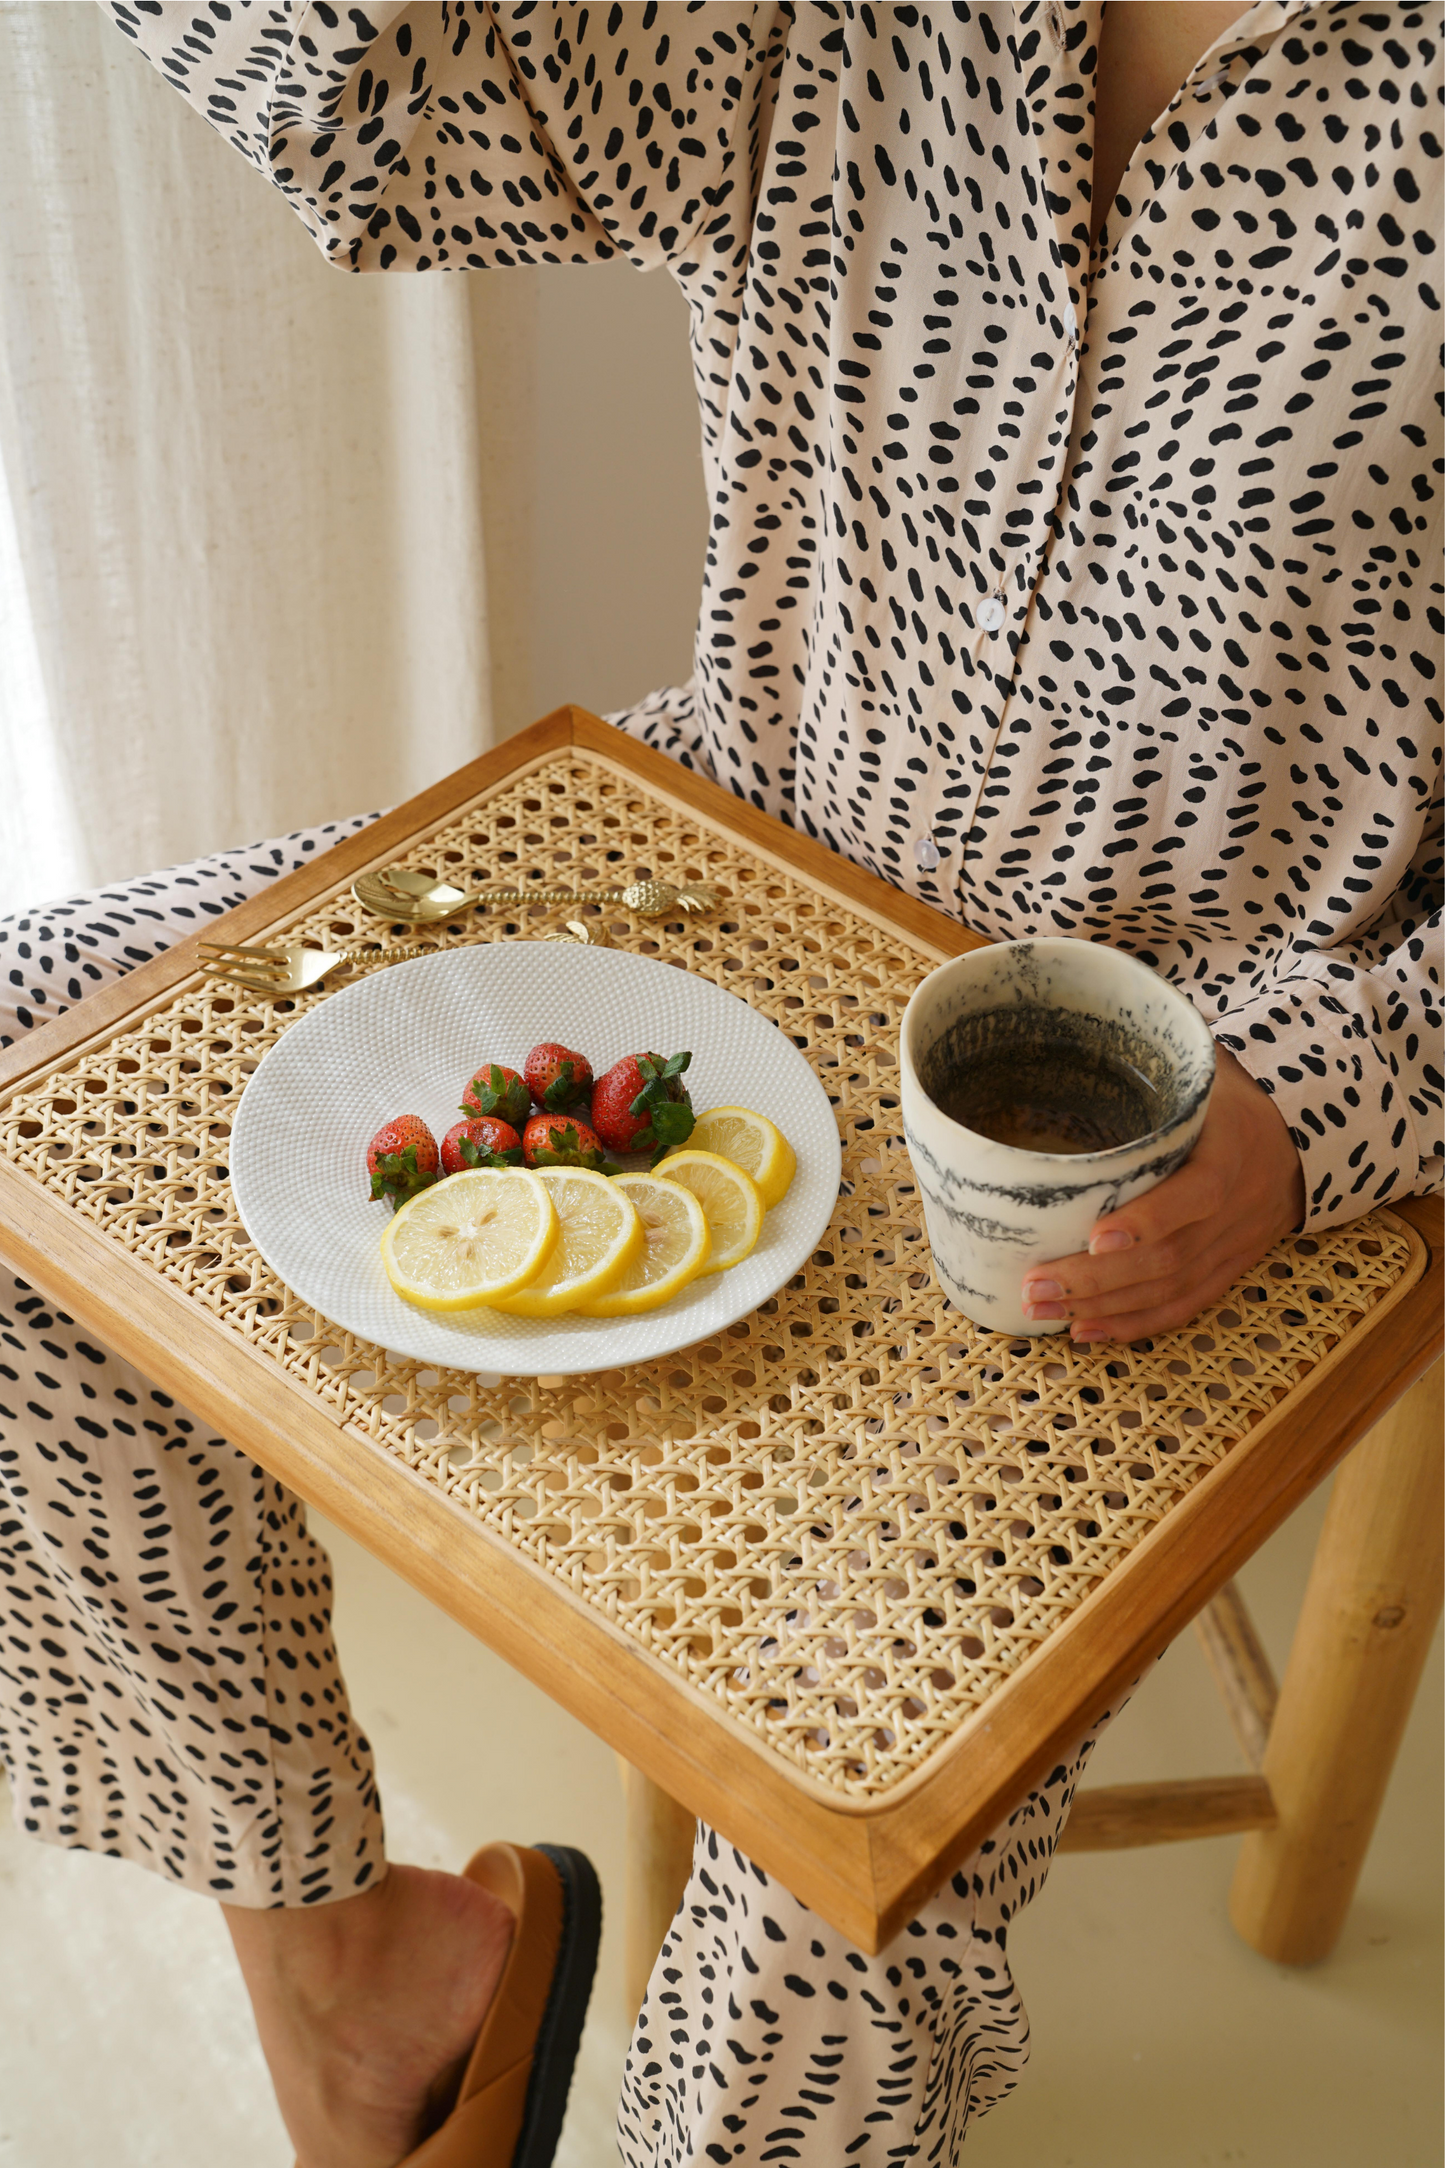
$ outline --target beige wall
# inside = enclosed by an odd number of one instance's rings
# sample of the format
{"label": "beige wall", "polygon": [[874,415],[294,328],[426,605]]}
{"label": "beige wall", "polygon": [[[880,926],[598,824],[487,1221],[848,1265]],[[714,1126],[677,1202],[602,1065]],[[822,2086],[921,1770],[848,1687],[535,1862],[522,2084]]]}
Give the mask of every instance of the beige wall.
{"label": "beige wall", "polygon": [[688,677],[707,526],[685,304],[671,279],[618,265],[470,274],[478,388],[493,715],[499,738],[568,699],[601,712],[628,704],[653,687]]}

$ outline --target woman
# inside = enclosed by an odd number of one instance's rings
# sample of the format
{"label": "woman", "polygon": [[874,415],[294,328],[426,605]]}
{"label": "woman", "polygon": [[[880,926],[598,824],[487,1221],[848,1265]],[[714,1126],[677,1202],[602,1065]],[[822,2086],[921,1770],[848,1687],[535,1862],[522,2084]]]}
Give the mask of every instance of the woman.
{"label": "woman", "polygon": [[[411,271],[609,259],[669,270],[689,297],[712,523],[693,686],[617,718],[621,726],[991,936],[1062,932],[1124,947],[1187,989],[1217,1034],[1220,1078],[1206,1132],[1188,1167],[1096,1228],[1088,1252],[1028,1275],[1027,1302],[1083,1340],[1138,1337],[1187,1320],[1297,1223],[1327,1225],[1438,1180],[1438,657],[1439,462],[1432,438],[1439,236],[1419,207],[1438,194],[1439,12],[1293,4],[967,7],[185,7],[111,0],[118,25],[286,196],[338,268]],[[232,1493],[257,1536],[226,1586],[244,1588],[260,1638],[295,1630],[328,1715],[303,1741],[253,1687],[258,1769],[236,1771],[165,1702],[166,1659],[116,1650],[81,1585],[67,1482],[134,1513],[115,1436],[150,1389],[24,1296],[10,1322],[18,1397],[62,1428],[88,1385],[96,1413],[63,1462],[16,1417],[3,1464],[15,1498],[11,1590],[28,1589],[90,1700],[45,1711],[18,1666],[7,1690],[6,1749],[37,1835],[112,1849],[222,1895],[287,2123],[309,2168],[381,2168],[404,2154],[484,2018],[512,1928],[505,1909],[468,1884],[382,1863],[374,1790],[328,1639],[324,1563],[276,1486],[163,1408],[139,1487],[175,1528],[176,1617],[204,1642],[219,1602],[200,1567],[210,1501]],[[867,1960],[707,1830],[630,2049],[618,2128],[628,2164],[951,2158],[970,2120],[1014,2082],[1027,2036],[1004,1956],[1008,1920],[1041,1880],[1087,1741],[878,1960]],[[11,931],[21,992],[55,986],[66,925],[56,913]],[[94,1720],[107,1691],[163,1737],[168,1792],[141,1756]],[[140,902],[160,946],[195,900],[169,877]],[[126,952],[125,932],[78,905],[98,971]],[[250,885],[245,869],[217,861],[188,873],[230,899]],[[299,1554],[289,1592],[259,1561],[281,1544]],[[138,1518],[117,1571],[140,1586]]]}

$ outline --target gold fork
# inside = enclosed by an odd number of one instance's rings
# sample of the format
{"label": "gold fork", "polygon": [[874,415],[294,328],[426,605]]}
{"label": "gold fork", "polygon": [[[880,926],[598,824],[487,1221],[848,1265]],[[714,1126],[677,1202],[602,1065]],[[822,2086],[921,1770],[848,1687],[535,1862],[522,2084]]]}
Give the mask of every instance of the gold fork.
{"label": "gold fork", "polygon": [[[348,949],[322,949],[298,942],[252,946],[212,942],[199,943],[200,958],[208,976],[249,990],[283,995],[303,991],[319,983],[337,964],[374,963],[382,965],[444,951],[419,947]],[[547,935],[549,941],[575,941],[585,945],[612,946],[605,927],[568,920],[566,932]]]}
{"label": "gold fork", "polygon": [[205,972],[220,982],[271,995],[288,995],[309,989],[340,965],[359,962],[386,964],[433,952],[416,947],[381,949],[321,949],[294,942],[265,946],[249,946],[202,941],[198,949]]}

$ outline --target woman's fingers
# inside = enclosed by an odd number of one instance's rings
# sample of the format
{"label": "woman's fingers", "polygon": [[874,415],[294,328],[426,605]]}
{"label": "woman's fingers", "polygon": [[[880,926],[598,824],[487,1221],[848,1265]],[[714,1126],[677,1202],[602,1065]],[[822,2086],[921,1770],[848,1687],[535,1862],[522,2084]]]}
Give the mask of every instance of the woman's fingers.
{"label": "woman's fingers", "polygon": [[1096,1223],[1088,1250],[1030,1270],[1022,1286],[1026,1315],[1034,1322],[1070,1321],[1075,1339],[1133,1339],[1176,1328],[1220,1296],[1304,1214],[1303,1182],[1299,1159],[1287,1128],[1265,1091],[1221,1048],[1216,1086],[1200,1139],[1188,1163],[1149,1192]]}
{"label": "woman's fingers", "polygon": [[[1170,1279],[1186,1268],[1204,1245],[1217,1238],[1219,1204],[1226,1188],[1220,1171],[1207,1157],[1203,1167],[1193,1159],[1146,1195],[1098,1224],[1089,1250],[1032,1269],[1024,1280],[1025,1309],[1044,1303],[1067,1303],[1070,1310],[1039,1311],[1039,1315],[1077,1314],[1078,1303]],[[1100,1237],[1110,1235],[1121,1237],[1105,1246]]]}
{"label": "woman's fingers", "polygon": [[[1181,1270],[1214,1230],[1233,1170],[1232,1123],[1217,1118],[1213,1101],[1195,1151],[1185,1165],[1145,1194],[1096,1223],[1088,1250],[1030,1270],[1022,1288],[1026,1311],[1041,1318],[1077,1314],[1076,1303],[1125,1288],[1148,1286]],[[1064,1303],[1069,1309],[1037,1307]]]}
{"label": "woman's fingers", "polygon": [[1037,1321],[1060,1318],[1069,1320],[1080,1337],[1086,1324],[1118,1326],[1129,1316],[1147,1311],[1152,1315],[1167,1307],[1191,1315],[1230,1284],[1233,1276],[1250,1262],[1249,1245],[1240,1242],[1237,1230],[1231,1229],[1181,1258],[1155,1253],[1156,1268],[1117,1284],[1089,1286],[1077,1284],[1071,1293],[1046,1301],[1035,1300],[1028,1308]]}
{"label": "woman's fingers", "polygon": [[1153,1189],[1099,1221],[1092,1232],[1087,1255],[1098,1260],[1152,1248],[1192,1225],[1213,1220],[1223,1205],[1226,1186],[1226,1162],[1234,1153],[1225,1151],[1223,1138],[1217,1132],[1212,1136],[1202,1133],[1191,1159]]}
{"label": "woman's fingers", "polygon": [[1195,1310],[1228,1288],[1234,1277],[1252,1262],[1248,1244],[1242,1244],[1236,1229],[1193,1256],[1178,1269],[1151,1280],[1075,1298],[1069,1306],[1079,1331],[1090,1323],[1113,1323],[1145,1309],[1152,1313],[1192,1302]]}
{"label": "woman's fingers", "polygon": [[1128,1342],[1172,1331],[1191,1322],[1203,1310],[1223,1298],[1259,1259],[1251,1249],[1233,1250],[1218,1256],[1201,1266],[1198,1274],[1167,1288],[1128,1291],[1136,1306],[1131,1309],[1126,1301],[1116,1310],[1097,1302],[1080,1311],[1071,1327],[1071,1339],[1081,1345],[1102,1341]]}
{"label": "woman's fingers", "polygon": [[[1089,1250],[1033,1269],[1024,1282],[1024,1303],[1068,1301],[1072,1306],[1095,1295],[1151,1284],[1180,1270],[1212,1232],[1224,1183],[1212,1166],[1198,1167],[1193,1159],[1144,1197],[1098,1224]],[[1119,1238],[1101,1243],[1101,1235]],[[1138,1208],[1152,1206],[1148,1215]]]}

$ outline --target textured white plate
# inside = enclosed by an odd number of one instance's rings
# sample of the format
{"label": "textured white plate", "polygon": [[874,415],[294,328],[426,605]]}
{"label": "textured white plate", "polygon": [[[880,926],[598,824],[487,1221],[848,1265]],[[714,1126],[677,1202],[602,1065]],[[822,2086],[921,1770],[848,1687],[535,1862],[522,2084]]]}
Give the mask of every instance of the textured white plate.
{"label": "textured white plate", "polygon": [[[346,1330],[421,1362],[504,1375],[576,1374],[635,1363],[688,1346],[745,1315],[785,1284],[820,1242],[838,1194],[842,1154],[827,1094],[800,1053],[776,1026],[737,997],[679,968],[616,950],[522,940],[480,945],[389,967],[329,996],[285,1032],[248,1082],[237,1112],[229,1162],[239,1214],[262,1256],[293,1292]],[[597,1075],[628,1052],[693,1050],[687,1080],[696,1110],[739,1102],[770,1114],[796,1149],[798,1171],[784,1201],[768,1213],[754,1253],[728,1272],[702,1278],[658,1310],[634,1318],[527,1320],[481,1310],[451,1315],[424,1312],[394,1294],[382,1268],[378,1245],[390,1208],[367,1198],[366,1145],[384,1122],[401,1113],[418,1113],[440,1138],[457,1118],[463,1087],[486,1060],[519,1068],[531,1046],[555,1038],[589,1055]]]}

